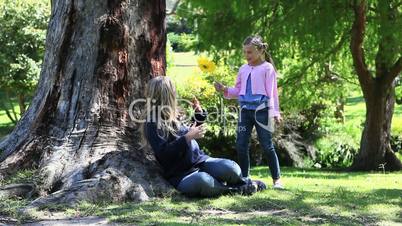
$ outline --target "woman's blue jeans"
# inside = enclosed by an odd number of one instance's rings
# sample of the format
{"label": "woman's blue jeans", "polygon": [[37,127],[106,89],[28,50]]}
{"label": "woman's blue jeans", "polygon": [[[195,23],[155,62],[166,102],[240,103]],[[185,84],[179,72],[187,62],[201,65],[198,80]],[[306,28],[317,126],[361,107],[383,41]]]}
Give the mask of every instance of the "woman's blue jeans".
{"label": "woman's blue jeans", "polygon": [[199,170],[189,174],[182,179],[178,185],[177,189],[184,194],[191,197],[211,197],[229,193],[236,190],[236,187],[240,186],[247,183],[247,178],[242,178],[241,170],[238,164],[234,161],[228,159],[218,158],[214,158],[210,157],[204,162],[197,166]]}
{"label": "woman's blue jeans", "polygon": [[249,156],[249,142],[253,126],[255,126],[259,142],[267,159],[272,178],[276,179],[280,178],[280,171],[278,158],[272,141],[272,134],[262,125],[268,125],[268,107],[257,111],[244,108],[242,108],[239,115],[238,122],[236,144],[236,148],[238,156],[238,160],[242,173],[245,178],[249,176],[250,161]]}

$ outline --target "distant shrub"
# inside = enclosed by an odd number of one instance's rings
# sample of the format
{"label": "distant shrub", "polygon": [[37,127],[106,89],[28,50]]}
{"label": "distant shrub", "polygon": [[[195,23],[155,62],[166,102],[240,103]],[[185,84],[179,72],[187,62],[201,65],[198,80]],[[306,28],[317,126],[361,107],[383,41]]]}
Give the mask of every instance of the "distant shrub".
{"label": "distant shrub", "polygon": [[171,44],[173,51],[178,52],[183,52],[190,51],[195,45],[197,41],[195,36],[191,34],[182,33],[180,34],[173,33],[169,33],[168,32],[167,37]]}
{"label": "distant shrub", "polygon": [[167,70],[171,69],[174,65],[173,49],[172,48],[171,44],[169,40],[167,40],[166,45],[166,60]]}
{"label": "distant shrub", "polygon": [[402,136],[391,136],[391,140],[390,141],[391,145],[391,149],[395,152],[399,152],[398,151],[402,152]]}
{"label": "distant shrub", "polygon": [[351,165],[353,161],[354,157],[358,152],[358,148],[354,145],[349,143],[343,143],[339,139],[338,141],[329,139],[320,139],[316,144],[319,151],[317,154],[317,158],[316,162],[320,164],[323,167],[347,167]]}

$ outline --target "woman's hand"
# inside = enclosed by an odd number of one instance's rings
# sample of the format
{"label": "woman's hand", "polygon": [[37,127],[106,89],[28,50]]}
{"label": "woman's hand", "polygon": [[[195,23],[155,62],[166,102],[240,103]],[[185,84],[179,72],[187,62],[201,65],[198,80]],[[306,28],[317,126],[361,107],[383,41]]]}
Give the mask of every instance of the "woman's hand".
{"label": "woman's hand", "polygon": [[215,89],[219,92],[224,92],[227,88],[227,87],[223,85],[224,84],[218,82],[214,82]]}
{"label": "woman's hand", "polygon": [[192,102],[192,107],[195,111],[199,112],[203,110],[202,109],[201,105],[199,101],[196,97],[193,97]]}
{"label": "woman's hand", "polygon": [[193,139],[198,139],[203,137],[206,131],[206,130],[204,125],[196,126],[196,123],[194,123],[189,129],[189,130],[185,135],[186,139],[188,142],[192,140]]}

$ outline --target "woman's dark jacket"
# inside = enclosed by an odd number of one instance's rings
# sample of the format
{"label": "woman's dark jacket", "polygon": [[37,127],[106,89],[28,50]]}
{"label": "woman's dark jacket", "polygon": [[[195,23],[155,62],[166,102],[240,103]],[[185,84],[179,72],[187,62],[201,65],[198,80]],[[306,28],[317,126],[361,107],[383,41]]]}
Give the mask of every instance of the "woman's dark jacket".
{"label": "woman's dark jacket", "polygon": [[[197,165],[205,161],[209,156],[204,153],[200,148],[196,140],[192,139],[191,142],[187,142],[184,135],[188,132],[189,128],[183,125],[177,132],[178,136],[176,137],[170,133],[167,138],[161,137],[161,130],[157,128],[156,122],[145,122],[144,131],[146,137],[152,149],[157,160],[163,168],[164,177],[176,188],[184,176],[197,170]],[[206,120],[207,114],[206,109],[199,112],[196,112],[192,118],[192,122],[197,122],[197,126],[201,124]]]}

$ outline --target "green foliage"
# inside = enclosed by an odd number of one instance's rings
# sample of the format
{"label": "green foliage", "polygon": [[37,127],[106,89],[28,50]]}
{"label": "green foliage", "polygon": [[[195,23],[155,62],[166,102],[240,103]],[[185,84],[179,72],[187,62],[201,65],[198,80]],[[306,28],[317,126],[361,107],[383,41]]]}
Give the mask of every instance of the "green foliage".
{"label": "green foliage", "polygon": [[172,32],[178,34],[184,33],[188,34],[192,33],[192,31],[187,25],[186,19],[178,16],[176,15],[171,15],[166,18],[167,22],[167,33],[171,33]]}
{"label": "green foliage", "polygon": [[[355,155],[358,153],[358,149],[348,144],[343,141],[325,139],[317,141],[317,147],[319,150],[316,162],[320,164],[323,167],[347,167],[351,165]],[[329,141],[331,142],[324,142]]]}
{"label": "green foliage", "polygon": [[[283,61],[287,58],[295,59],[303,65],[322,65],[328,62],[335,64],[341,61],[350,60],[338,55],[343,52],[349,53],[350,30],[354,19],[353,10],[353,1],[346,0],[334,1],[306,0],[297,1],[289,0],[270,0],[266,1],[260,0],[242,0],[236,1],[224,0],[220,1],[208,0],[185,0],[178,10],[178,15],[188,19],[188,23],[199,37],[199,44],[197,50],[210,52],[220,55],[224,51],[232,51],[230,56],[241,60],[242,42],[246,36],[257,33],[261,35],[269,44],[269,49],[277,62],[278,68],[293,67],[293,64],[288,65]],[[364,44],[367,62],[372,70],[378,47],[382,42],[388,51],[386,56],[380,56],[385,62],[393,63],[401,52],[402,31],[398,28],[402,26],[399,1],[395,0],[380,1],[376,0],[370,0],[367,4],[367,25],[366,38]],[[299,69],[298,77],[305,75],[305,71]]]}
{"label": "green foliage", "polygon": [[399,99],[397,100],[402,99],[402,86],[399,86],[395,88],[395,92],[396,98]]}
{"label": "green foliage", "polygon": [[393,151],[397,152],[399,152],[397,151],[402,152],[402,135],[398,136],[391,136],[390,144]]}
{"label": "green foliage", "polygon": [[[299,54],[302,60],[309,62],[313,57],[325,54],[340,38],[344,32],[349,31],[351,23],[351,14],[349,1],[332,1],[328,2],[318,1],[254,1],[246,0],[234,1],[224,0],[220,1],[204,0],[199,0],[191,1],[184,1],[177,13],[185,18],[188,18],[189,25],[193,27],[194,31],[199,37],[200,44],[198,47],[200,51],[210,51],[211,47],[218,50],[234,50],[233,55],[241,55],[242,51],[241,47],[243,39],[247,36],[254,33],[259,33],[269,42],[271,51],[278,59],[282,59],[288,56],[292,57]],[[278,62],[278,66],[282,66],[281,62]]]}
{"label": "green foliage", "polygon": [[395,92],[396,102],[398,105],[402,105],[402,83],[401,78],[399,75],[396,80],[397,82],[395,89]]}
{"label": "green foliage", "polygon": [[167,70],[170,70],[174,65],[174,61],[173,50],[169,40],[167,40],[166,45],[166,64]]}
{"label": "green foliage", "polygon": [[[350,30],[354,19],[352,6],[353,2],[345,0],[335,1],[304,0],[300,1],[282,0],[259,1],[241,0],[237,1],[187,0],[179,7],[178,14],[188,19],[189,24],[197,35],[199,43],[196,47],[196,51],[206,51],[214,55],[214,59],[222,59],[225,63],[239,65],[243,63],[242,56],[242,43],[245,37],[252,34],[260,34],[269,44],[269,50],[281,75],[278,82],[282,109],[288,112],[297,112],[317,104],[323,104],[327,106],[334,106],[339,102],[343,102],[351,90],[358,89],[359,85],[355,75],[349,47],[350,39]],[[397,5],[398,1],[372,1],[368,2],[368,19],[366,37],[364,44],[367,60],[370,70],[374,70],[374,61],[380,43],[386,43],[386,47],[391,53],[383,59],[388,63],[395,62],[396,57],[400,52],[400,42],[402,38],[400,14],[393,12],[396,19],[391,22],[387,21],[388,8]],[[390,43],[385,42],[383,36],[391,39]]]}
{"label": "green foliage", "polygon": [[2,50],[0,54],[0,74],[1,88],[25,93],[33,90],[38,79],[41,62],[44,52],[44,45],[45,37],[50,10],[50,6],[48,1],[24,1],[20,0],[16,1],[2,0],[0,4],[1,11],[0,16],[0,47]]}
{"label": "green foliage", "polygon": [[[220,60],[225,64],[238,66],[244,63],[242,52],[242,42],[246,36],[257,33],[261,35],[269,44],[269,49],[279,73],[278,85],[279,87],[281,108],[286,112],[298,112],[313,108],[317,105],[325,106],[326,111],[321,113],[321,117],[332,117],[333,113],[326,109],[332,109],[340,102],[344,102],[349,90],[358,88],[358,83],[353,73],[353,68],[348,45],[349,32],[352,20],[352,13],[349,1],[332,1],[328,2],[318,1],[251,1],[246,0],[236,1],[227,1],[195,0],[197,1],[185,1],[178,10],[178,14],[188,19],[189,24],[197,35],[199,43],[196,47],[196,51],[206,51],[213,55],[215,60]],[[213,19],[219,17],[219,21]]]}
{"label": "green foliage", "polygon": [[194,35],[190,34],[183,33],[179,34],[173,33],[168,33],[167,35],[168,39],[170,42],[172,47],[175,52],[183,52],[188,51],[195,47],[195,45],[197,42],[197,41]]}
{"label": "green foliage", "polygon": [[318,139],[315,140],[315,145],[318,151],[316,163],[317,162],[323,167],[347,167],[352,163],[354,155],[356,154],[359,149],[359,145],[361,137],[361,132],[363,128],[364,109],[365,105],[361,97],[357,98],[348,98],[345,104],[345,122],[341,123],[337,122],[335,118],[328,117],[320,119],[321,125],[317,132],[319,133]]}

